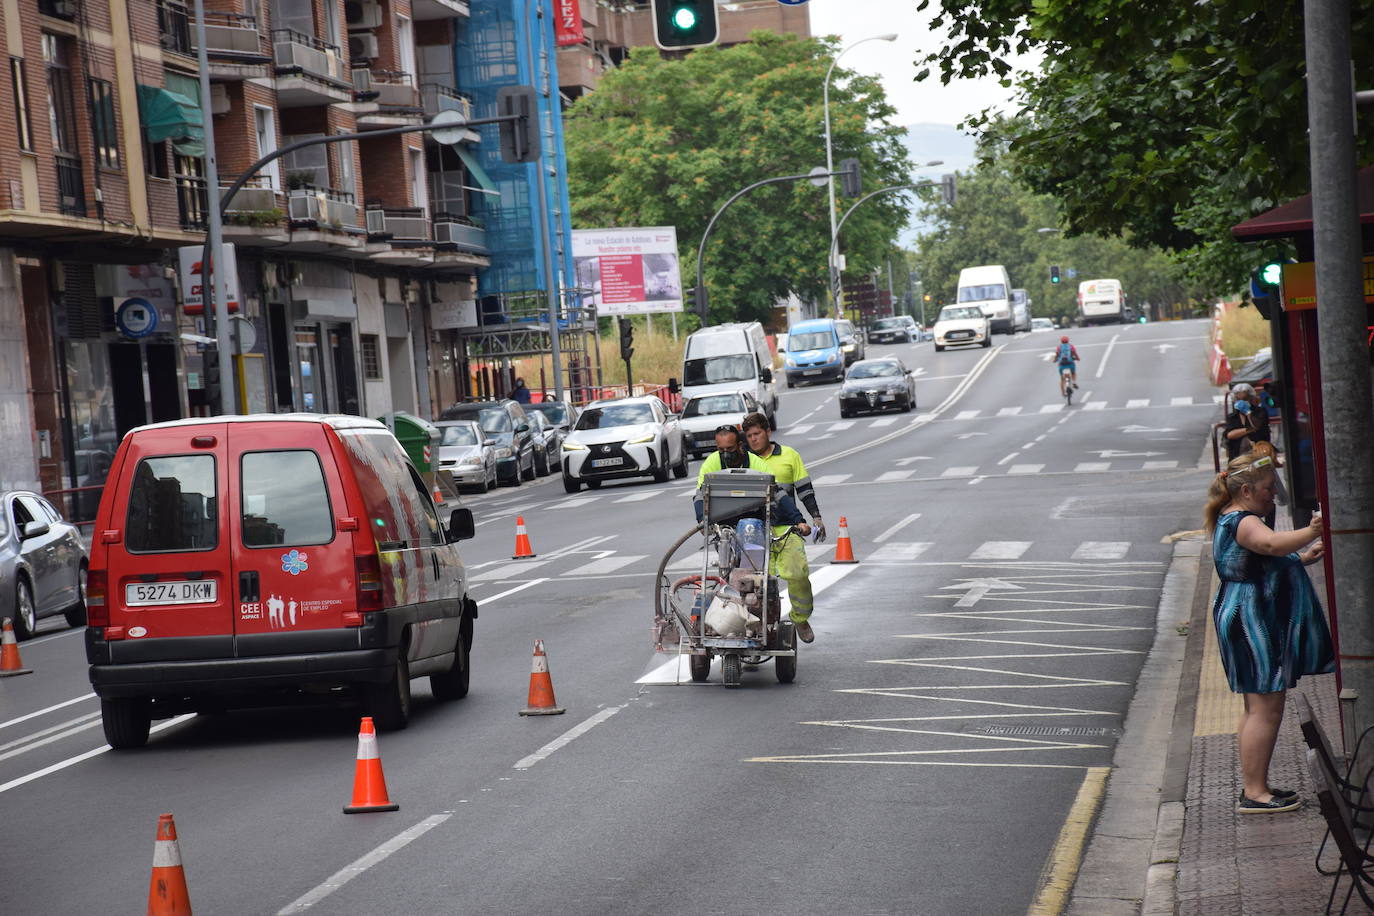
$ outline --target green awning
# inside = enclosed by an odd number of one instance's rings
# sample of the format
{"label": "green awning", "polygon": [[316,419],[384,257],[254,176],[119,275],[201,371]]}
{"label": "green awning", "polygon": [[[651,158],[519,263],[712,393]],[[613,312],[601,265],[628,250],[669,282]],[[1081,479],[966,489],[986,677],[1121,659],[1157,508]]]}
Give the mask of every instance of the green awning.
{"label": "green awning", "polygon": [[460,143],[453,147],[468,170],[473,176],[481,188],[489,192],[495,193],[498,191],[497,187],[487,174],[480,164],[476,156],[467,148]]}
{"label": "green awning", "polygon": [[137,90],[141,120],[149,142],[157,142],[168,139],[180,141],[201,141],[200,145],[203,151],[204,123],[201,108],[196,102],[185,96],[161,87],[138,85]]}

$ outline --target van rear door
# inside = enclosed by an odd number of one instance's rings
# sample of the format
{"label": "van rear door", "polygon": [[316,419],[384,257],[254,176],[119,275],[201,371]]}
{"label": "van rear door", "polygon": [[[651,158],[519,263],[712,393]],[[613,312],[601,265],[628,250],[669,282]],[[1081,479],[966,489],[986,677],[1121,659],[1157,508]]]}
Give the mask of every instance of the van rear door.
{"label": "van rear door", "polygon": [[139,432],[127,440],[120,466],[110,481],[109,515],[101,519],[94,534],[105,548],[109,578],[107,596],[111,628],[123,628],[123,639],[111,638],[111,659],[116,662],[141,660],[151,649],[139,648],[154,640],[181,640],[158,643],[158,658],[193,658],[232,654],[232,592],[229,539],[222,507],[228,490],[228,466],[224,456],[226,423],[155,428]]}
{"label": "van rear door", "polygon": [[227,506],[234,551],[235,631],[240,637],[239,654],[280,651],[280,645],[255,644],[254,635],[344,627],[344,614],[354,610],[355,592],[352,537],[338,534],[338,517],[349,516],[336,463],[323,424],[302,422],[235,423],[230,429],[228,455],[236,488]]}

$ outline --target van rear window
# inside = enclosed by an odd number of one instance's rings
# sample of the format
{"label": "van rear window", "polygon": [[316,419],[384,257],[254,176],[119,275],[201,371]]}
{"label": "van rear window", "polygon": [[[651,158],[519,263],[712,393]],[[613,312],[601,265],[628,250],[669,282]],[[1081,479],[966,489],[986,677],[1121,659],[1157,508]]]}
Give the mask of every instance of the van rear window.
{"label": "van rear window", "polygon": [[317,454],[309,449],[244,453],[241,459],[241,527],[243,544],[248,547],[298,546],[327,543],[333,539],[334,522],[321,465]]}
{"label": "van rear window", "polygon": [[217,546],[218,524],[215,457],[210,454],[178,456],[165,456],[142,459],[135,472],[129,495],[124,542],[131,553],[210,550]]}

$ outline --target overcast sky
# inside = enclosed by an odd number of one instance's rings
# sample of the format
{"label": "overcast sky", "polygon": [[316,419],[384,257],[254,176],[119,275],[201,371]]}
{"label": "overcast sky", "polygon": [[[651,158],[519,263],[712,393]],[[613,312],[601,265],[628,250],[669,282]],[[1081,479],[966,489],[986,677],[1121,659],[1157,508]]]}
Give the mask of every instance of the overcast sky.
{"label": "overcast sky", "polygon": [[895,42],[871,41],[843,55],[840,66],[868,74],[880,75],[890,101],[899,111],[894,123],[904,126],[924,122],[954,124],[990,105],[1011,110],[1012,90],[1001,87],[995,79],[963,80],[943,86],[935,75],[920,83],[912,82],[917,69],[914,60],[941,47],[947,33],[931,31],[929,23],[938,4],[933,0],[925,12],[916,13],[917,0],[808,0],[813,35],[840,35],[844,45],[875,35],[896,32],[899,36]]}

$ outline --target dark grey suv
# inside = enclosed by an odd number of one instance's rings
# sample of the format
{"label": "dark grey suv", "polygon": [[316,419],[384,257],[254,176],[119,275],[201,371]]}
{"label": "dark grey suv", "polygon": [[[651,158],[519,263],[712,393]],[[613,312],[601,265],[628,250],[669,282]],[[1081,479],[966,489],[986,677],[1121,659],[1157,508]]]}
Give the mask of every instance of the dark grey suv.
{"label": "dark grey suv", "polygon": [[495,445],[497,458],[497,477],[501,482],[517,485],[523,480],[534,480],[536,475],[535,432],[521,404],[510,399],[470,402],[452,405],[441,412],[439,420],[475,420]]}

